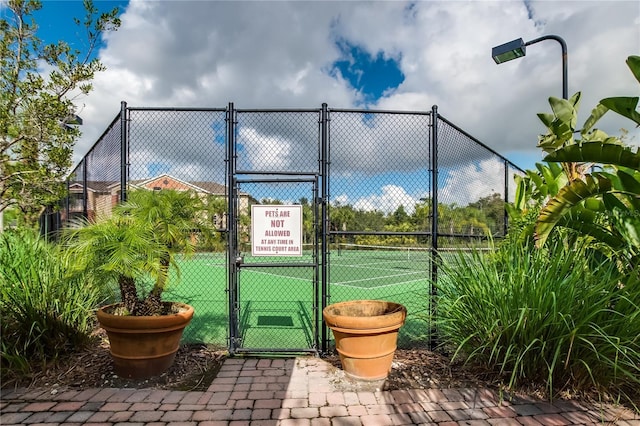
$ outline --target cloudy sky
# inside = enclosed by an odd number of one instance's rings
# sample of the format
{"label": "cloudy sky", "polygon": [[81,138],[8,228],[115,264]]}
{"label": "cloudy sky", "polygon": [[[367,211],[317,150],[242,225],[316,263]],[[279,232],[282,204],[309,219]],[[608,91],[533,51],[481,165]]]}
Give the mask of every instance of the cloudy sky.
{"label": "cloudy sky", "polygon": [[[522,168],[531,168],[542,157],[536,147],[537,135],[544,130],[535,113],[549,111],[548,96],[562,97],[561,51],[559,43],[549,40],[528,47],[526,57],[496,66],[491,57],[491,47],[522,37],[526,41],[550,34],[560,35],[568,43],[568,94],[582,91],[582,122],[599,99],[610,96],[638,95],[640,87],[626,67],[626,56],[640,54],[640,4],[636,1],[373,1],[156,1],[133,0],[96,3],[102,9],[118,6],[121,10],[122,28],[105,36],[99,56],[108,69],[95,77],[93,93],[78,102],[84,133],[76,148],[75,161],[85,154],[117,114],[122,100],[139,107],[224,107],[231,101],[238,108],[319,108],[324,101],[332,108],[364,108],[390,110],[428,111],[436,104],[440,114]],[[45,1],[39,19],[42,37],[49,40],[59,37],[71,42],[71,16],[82,16],[81,2]],[[621,127],[631,130],[632,142],[639,145],[640,133],[628,122],[611,115],[601,121],[600,128],[617,135]],[[382,184],[365,199],[346,194],[332,194],[352,203],[382,203],[391,187]],[[479,161],[473,170],[479,182],[491,186],[482,172],[495,166]],[[394,197],[419,198],[419,193],[403,187]]]}

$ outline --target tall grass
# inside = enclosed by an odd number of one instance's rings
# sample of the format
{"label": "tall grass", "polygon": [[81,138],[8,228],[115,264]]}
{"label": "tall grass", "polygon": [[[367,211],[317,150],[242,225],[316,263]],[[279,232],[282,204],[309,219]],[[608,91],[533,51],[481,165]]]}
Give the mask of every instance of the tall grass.
{"label": "tall grass", "polygon": [[40,238],[32,232],[21,231],[0,233],[0,315],[2,319],[1,334],[1,376],[6,379],[15,374],[24,374],[28,372],[32,363],[37,362],[45,363],[55,359],[60,355],[84,344],[93,328],[93,310],[101,298],[101,292],[87,284],[81,274],[69,275],[69,270],[56,248]]}
{"label": "tall grass", "polygon": [[593,390],[633,399],[637,398],[640,387],[640,282],[637,274],[623,277],[612,262],[594,263],[587,250],[576,247],[564,247],[561,242],[549,242],[544,250],[535,249],[532,244],[522,244],[511,241],[503,245],[493,254],[460,255],[443,264],[439,279],[438,324],[441,341],[454,351],[454,356],[497,370],[505,375],[510,386],[526,383],[544,384],[550,396],[561,390]]}

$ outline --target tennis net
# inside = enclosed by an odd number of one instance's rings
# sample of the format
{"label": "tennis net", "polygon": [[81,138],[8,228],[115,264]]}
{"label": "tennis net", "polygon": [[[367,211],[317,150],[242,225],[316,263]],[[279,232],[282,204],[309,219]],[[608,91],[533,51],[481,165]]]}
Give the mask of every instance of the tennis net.
{"label": "tennis net", "polygon": [[398,246],[366,245],[362,244],[340,243],[338,246],[338,256],[359,256],[373,258],[383,260],[412,261],[429,261],[432,251],[430,247]]}
{"label": "tennis net", "polygon": [[[341,243],[337,245],[338,247],[338,256],[359,256],[380,259],[404,261],[429,261],[433,256],[433,248],[426,246],[395,246],[373,245],[346,243]],[[449,257],[456,254],[463,253],[471,254],[474,252],[481,252],[486,253],[493,249],[486,247],[447,247],[438,249],[438,253],[442,256]]]}

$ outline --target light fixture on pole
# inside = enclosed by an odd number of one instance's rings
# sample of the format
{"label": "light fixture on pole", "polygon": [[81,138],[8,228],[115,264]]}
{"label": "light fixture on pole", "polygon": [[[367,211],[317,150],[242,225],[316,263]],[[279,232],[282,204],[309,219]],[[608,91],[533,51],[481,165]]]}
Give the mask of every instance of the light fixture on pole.
{"label": "light fixture on pole", "polygon": [[554,35],[548,35],[526,42],[521,38],[509,42],[492,48],[492,56],[497,65],[526,55],[526,47],[544,40],[554,40],[560,43],[562,51],[562,68],[563,98],[568,100],[568,78],[567,55],[567,47],[565,42],[561,37]]}
{"label": "light fixture on pole", "polygon": [[78,126],[83,124],[83,121],[81,117],[75,114],[71,114],[66,117],[65,118],[60,124],[64,129],[68,130],[72,130],[72,125],[74,126]]}

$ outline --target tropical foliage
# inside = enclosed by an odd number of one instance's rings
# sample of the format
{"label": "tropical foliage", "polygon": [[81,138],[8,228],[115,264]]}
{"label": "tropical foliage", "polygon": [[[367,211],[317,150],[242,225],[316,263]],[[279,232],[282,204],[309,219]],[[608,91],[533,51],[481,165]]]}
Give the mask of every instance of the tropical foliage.
{"label": "tropical foliage", "polygon": [[[517,218],[528,209],[537,206],[541,209],[533,229],[538,247],[543,246],[557,226],[570,229],[592,242],[591,247],[617,262],[624,268],[634,269],[640,265],[640,182],[640,151],[624,145],[620,138],[611,136],[594,127],[600,118],[609,110],[620,113],[640,125],[640,116],[637,111],[638,97],[619,97],[603,99],[593,110],[581,129],[577,131],[577,117],[580,93],[568,100],[550,98],[553,114],[538,114],[549,132],[540,138],[539,145],[548,155],[543,159],[550,164],[538,166],[539,173],[527,172],[526,176],[518,180],[516,203],[510,210],[512,217]],[[636,78],[640,83],[640,57],[631,55],[626,62]],[[563,174],[557,165],[561,166]]]}
{"label": "tropical foliage", "polygon": [[203,212],[203,203],[196,193],[188,191],[165,190],[157,191],[138,190],[130,192],[128,201],[117,206],[108,218],[101,218],[94,221],[82,221],[66,232],[65,241],[68,256],[74,259],[77,271],[88,272],[102,287],[117,283],[125,313],[132,315],[157,315],[163,312],[162,294],[169,284],[170,278],[180,279],[179,257],[192,255],[200,241],[205,243],[215,235],[212,225]]}
{"label": "tropical foliage", "polygon": [[54,361],[59,355],[78,349],[86,342],[94,327],[92,310],[105,296],[95,287],[88,285],[82,274],[70,274],[70,264],[63,262],[63,258],[56,248],[29,231],[7,231],[0,235],[0,316],[2,320],[0,346],[2,378],[6,379],[13,375],[27,373],[32,363]]}

